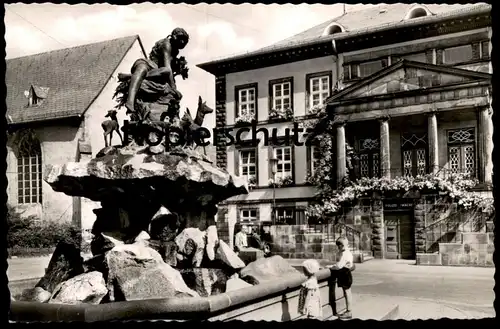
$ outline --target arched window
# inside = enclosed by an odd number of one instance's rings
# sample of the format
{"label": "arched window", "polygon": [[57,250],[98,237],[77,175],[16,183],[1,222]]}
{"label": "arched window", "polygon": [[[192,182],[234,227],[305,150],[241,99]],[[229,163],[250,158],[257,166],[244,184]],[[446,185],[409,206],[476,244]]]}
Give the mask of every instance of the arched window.
{"label": "arched window", "polygon": [[27,204],[42,203],[42,159],[41,144],[32,130],[24,130],[17,133],[17,163],[18,185],[18,204]]}

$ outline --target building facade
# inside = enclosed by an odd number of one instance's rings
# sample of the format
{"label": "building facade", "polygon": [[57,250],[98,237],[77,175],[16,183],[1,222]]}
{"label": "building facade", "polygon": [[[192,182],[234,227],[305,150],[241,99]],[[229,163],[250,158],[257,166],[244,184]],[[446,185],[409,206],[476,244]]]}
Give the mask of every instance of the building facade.
{"label": "building facade", "polygon": [[[334,112],[341,123],[336,132],[336,161],[334,165],[338,182],[345,176],[345,143],[352,145],[359,156],[355,169],[356,177],[380,176],[393,177],[433,172],[471,172],[483,183],[479,188],[485,191],[490,190],[492,170],[492,130],[490,101],[487,95],[492,72],[490,60],[491,42],[491,5],[434,6],[394,4],[347,13],[272,46],[245,55],[198,65],[216,76],[216,123],[219,128],[237,128],[252,118],[257,121],[257,128],[276,129],[277,136],[284,137],[286,128],[293,128],[293,121],[302,121],[312,118],[308,111],[316,105],[328,104],[327,111]],[[313,146],[281,145],[265,145],[265,138],[261,132],[259,146],[227,146],[221,141],[217,146],[217,163],[234,173],[247,176],[253,187],[250,193],[230,199],[220,218],[227,220],[230,228],[237,222],[252,223],[271,221],[274,199],[276,222],[291,224],[307,223],[303,210],[314,200],[316,189],[307,184],[307,176],[315,171],[315,159],[321,157]],[[418,250],[413,214],[406,220],[412,223],[406,233],[398,233],[396,251],[388,252],[385,237],[391,234],[393,226],[383,224],[390,216],[371,219],[366,228],[373,240],[375,254],[379,257],[413,257]],[[272,156],[278,160],[275,190],[269,184],[273,176],[269,160]],[[382,205],[378,205],[374,213],[384,213]],[[250,132],[240,134],[244,139],[252,137]],[[408,251],[402,251],[401,245],[411,245]],[[401,199],[386,204],[405,204]],[[383,222],[373,230],[373,221]]]}
{"label": "building facade", "polygon": [[[71,197],[55,191],[43,181],[43,170],[48,165],[61,165],[68,162],[88,161],[93,157],[105,146],[101,124],[106,118],[107,111],[113,109],[116,103],[112,98],[117,84],[117,74],[123,72],[128,72],[136,59],[147,57],[138,35],[18,58],[6,60],[7,110],[6,116],[10,133],[7,142],[7,186],[8,203],[25,216],[33,215],[41,221],[70,221],[84,229],[90,229],[95,219],[92,209],[100,207],[96,203],[84,198]],[[125,118],[125,111],[119,111],[118,120],[121,127]],[[121,143],[115,132],[113,139],[114,144]]]}

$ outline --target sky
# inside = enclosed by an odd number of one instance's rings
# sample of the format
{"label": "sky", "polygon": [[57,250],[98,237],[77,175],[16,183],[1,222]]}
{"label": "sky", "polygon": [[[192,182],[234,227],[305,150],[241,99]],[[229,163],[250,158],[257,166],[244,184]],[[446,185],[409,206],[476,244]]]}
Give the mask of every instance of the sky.
{"label": "sky", "polygon": [[[344,9],[344,4],[323,5],[319,4],[284,5],[220,4],[199,4],[195,5],[142,3],[121,6],[105,4],[27,4],[5,4],[5,34],[7,59],[133,35],[139,35],[148,54],[155,42],[165,37],[176,27],[183,27],[190,35],[190,42],[181,53],[188,61],[190,69],[188,80],[178,79],[178,88],[184,96],[180,107],[189,107],[193,116],[197,106],[198,94],[204,99],[210,107],[215,108],[215,77],[196,67],[197,64],[270,45],[342,14]],[[206,117],[204,125],[212,128],[215,123],[215,114]],[[345,5],[345,11],[359,10],[364,5]]]}

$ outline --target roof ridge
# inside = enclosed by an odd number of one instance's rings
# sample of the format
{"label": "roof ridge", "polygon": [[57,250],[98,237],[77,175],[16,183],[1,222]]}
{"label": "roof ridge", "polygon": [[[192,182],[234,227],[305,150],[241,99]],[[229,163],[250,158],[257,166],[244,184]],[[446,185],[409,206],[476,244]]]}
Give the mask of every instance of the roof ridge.
{"label": "roof ridge", "polygon": [[84,44],[62,48],[52,50],[39,53],[38,53],[16,57],[5,59],[6,61],[7,62],[12,60],[23,59],[25,58],[38,56],[47,55],[57,52],[62,51],[73,50],[86,47],[98,45],[98,44],[114,42],[119,40],[132,39],[140,38],[138,34],[134,35],[132,35],[106,40],[100,41]]}

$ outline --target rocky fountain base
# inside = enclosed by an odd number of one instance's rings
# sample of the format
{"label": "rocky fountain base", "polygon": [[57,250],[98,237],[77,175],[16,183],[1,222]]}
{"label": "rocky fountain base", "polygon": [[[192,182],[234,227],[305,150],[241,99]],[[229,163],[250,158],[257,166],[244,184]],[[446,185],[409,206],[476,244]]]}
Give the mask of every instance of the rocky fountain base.
{"label": "rocky fountain base", "polygon": [[[207,159],[195,152],[186,149],[157,154],[151,153],[149,147],[125,146],[104,148],[90,163],[72,163],[48,168],[44,179],[56,190],[72,196],[85,197],[101,203],[102,208],[95,210],[96,218],[92,231],[91,256],[82,258],[79,239],[60,241],[51,259],[45,275],[34,288],[25,290],[20,301],[12,301],[11,316],[17,321],[102,320],[133,318],[143,318],[142,311],[150,315],[153,309],[163,314],[154,316],[164,319],[174,319],[188,312],[187,318],[198,318],[215,307],[213,301],[229,292],[267,283],[281,281],[290,276],[297,282],[303,279],[300,273],[279,256],[261,259],[246,265],[226,243],[218,239],[215,221],[218,203],[232,196],[248,192],[246,185],[242,180],[216,167]],[[227,297],[221,297],[218,303],[227,303]]]}

